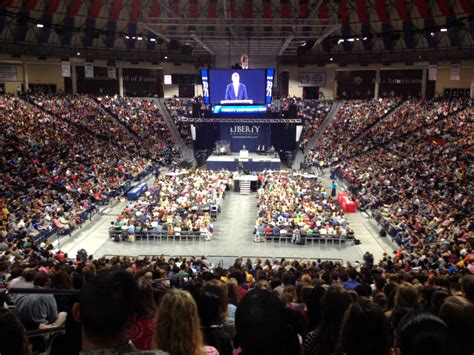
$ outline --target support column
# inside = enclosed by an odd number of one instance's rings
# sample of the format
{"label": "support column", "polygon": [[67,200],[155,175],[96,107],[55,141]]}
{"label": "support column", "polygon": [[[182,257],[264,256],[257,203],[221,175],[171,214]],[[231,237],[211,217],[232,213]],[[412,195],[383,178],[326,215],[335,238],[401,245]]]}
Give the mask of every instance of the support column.
{"label": "support column", "polygon": [[123,78],[123,72],[122,67],[118,67],[118,71],[119,89],[119,94],[120,96],[124,96]]}
{"label": "support column", "polygon": [[26,62],[23,62],[23,77],[24,91],[25,93],[28,92],[29,86],[29,80],[27,66]]}
{"label": "support column", "polygon": [[375,86],[374,93],[374,98],[377,99],[378,99],[379,95],[380,76],[380,70],[378,67],[376,70]]}
{"label": "support column", "polygon": [[75,95],[77,92],[77,78],[76,69],[76,65],[75,63],[71,63],[71,75],[72,89],[72,93]]}
{"label": "support column", "polygon": [[425,68],[423,68],[422,71],[421,96],[422,99],[424,99],[426,98],[427,82],[427,69]]}

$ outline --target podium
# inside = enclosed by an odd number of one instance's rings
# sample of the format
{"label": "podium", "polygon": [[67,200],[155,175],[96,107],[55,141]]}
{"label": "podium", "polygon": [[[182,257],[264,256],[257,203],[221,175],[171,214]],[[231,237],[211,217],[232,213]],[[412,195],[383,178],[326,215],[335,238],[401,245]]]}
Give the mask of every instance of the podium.
{"label": "podium", "polygon": [[244,150],[240,150],[239,155],[239,160],[248,160],[249,158],[249,152],[250,151],[242,149]]}

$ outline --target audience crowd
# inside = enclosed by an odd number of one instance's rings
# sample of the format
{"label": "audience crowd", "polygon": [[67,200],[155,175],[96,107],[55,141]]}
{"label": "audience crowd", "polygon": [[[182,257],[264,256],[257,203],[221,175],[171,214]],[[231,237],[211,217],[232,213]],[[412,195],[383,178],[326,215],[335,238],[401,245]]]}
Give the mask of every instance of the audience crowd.
{"label": "audience crowd", "polygon": [[316,144],[306,156],[306,165],[314,165],[327,166],[332,163],[336,162],[344,157],[353,144],[354,139],[361,135],[375,124],[397,106],[401,102],[396,98],[382,98],[368,101],[362,100],[350,100],[343,103]]}
{"label": "audience crowd", "polygon": [[[466,101],[457,100],[445,101],[409,100],[398,111],[382,119],[367,130],[357,140],[359,130],[350,128],[343,141],[329,137],[337,137],[341,130],[336,121],[343,115],[338,114],[334,123],[328,127],[322,139],[311,152],[306,163],[311,166],[322,167],[330,164],[334,175],[339,175],[345,179],[354,195],[360,200],[362,207],[370,207],[372,214],[382,225],[384,234],[388,233],[405,251],[406,257],[416,264],[420,258],[428,265],[449,267],[447,260],[455,260],[460,264],[465,263],[469,243],[473,240],[473,223],[471,219],[474,192],[472,170],[473,107]],[[347,107],[341,107],[342,114],[347,113]]]}
{"label": "audience crowd", "polygon": [[[35,352],[45,344],[26,340],[25,330],[56,328],[60,313],[65,319],[65,334],[58,336],[50,343],[50,354],[85,354],[122,353],[145,354],[334,354],[392,354],[395,350],[402,355],[432,354],[449,355],[473,354],[474,346],[470,338],[474,327],[474,273],[465,267],[453,273],[440,269],[405,269],[406,262],[401,254],[387,255],[376,264],[368,253],[360,262],[344,264],[332,261],[275,259],[271,260],[237,258],[231,267],[215,266],[206,257],[178,258],[153,257],[133,258],[124,256],[98,259],[80,253],[74,261],[62,254],[43,249],[43,258],[33,258],[33,251],[28,255],[10,257],[4,250],[0,263],[0,278],[4,280],[0,318],[0,332],[11,335],[2,340],[0,347],[2,353],[29,354],[31,346]],[[50,306],[53,313],[50,319],[35,318],[31,312],[23,312],[22,290],[14,291],[19,288],[56,291],[56,295],[28,294],[30,306],[45,312]],[[42,299],[50,295],[48,304]]]}
{"label": "audience crowd", "polygon": [[112,97],[99,98],[95,100],[87,95],[42,95],[38,94],[29,96],[30,101],[54,115],[74,125],[79,129],[88,131],[101,139],[117,146],[137,156],[143,156],[168,165],[178,160],[180,153],[173,144],[170,134],[161,116],[153,103],[134,98]]}
{"label": "audience crowd", "polygon": [[300,139],[300,149],[304,151],[311,139],[317,131],[331,109],[332,105],[331,101],[303,100],[297,100],[295,103],[297,107],[297,118],[302,118],[304,123],[304,127],[302,135]]}
{"label": "audience crowd", "polygon": [[295,174],[281,172],[279,173],[272,172],[262,175],[262,186],[258,192],[258,217],[256,223],[256,241],[262,241],[267,237],[276,238],[289,236],[294,243],[302,243],[306,238],[345,237],[353,237],[353,232],[350,228],[342,210],[327,193],[315,176],[307,177]]}
{"label": "audience crowd", "polygon": [[[160,113],[156,103],[145,99],[131,98],[116,96],[107,96],[96,98],[100,105],[113,115],[122,123],[136,133],[140,139],[148,143],[153,151],[163,151],[174,146],[170,132],[163,117]],[[177,152],[172,151],[173,155],[177,156]]]}
{"label": "audience crowd", "polygon": [[18,248],[31,245],[31,238],[41,240],[55,232],[62,234],[70,233],[89,218],[98,206],[127,191],[131,183],[140,179],[160,165],[175,163],[177,152],[173,146],[169,146],[169,133],[164,134],[168,148],[162,145],[151,150],[111,116],[101,110],[93,100],[84,96],[48,96],[39,95],[29,97],[35,106],[17,98],[5,96],[1,98],[2,104],[0,111],[2,161],[0,183],[0,232],[6,243],[20,235]]}
{"label": "audience crowd", "polygon": [[180,135],[187,145],[192,146],[192,139],[190,129],[190,123],[184,122],[180,119],[185,118],[193,117],[193,104],[197,102],[195,99],[185,98],[179,98],[175,97],[173,98],[169,98],[165,100],[165,105],[171,116]]}
{"label": "audience crowd", "polygon": [[225,192],[228,188],[230,173],[224,171],[218,172],[204,170],[169,172],[156,179],[154,186],[136,201],[130,201],[117,220],[112,232],[119,229],[127,236],[133,236],[151,234],[171,236],[178,236],[190,233],[210,239],[213,231],[211,220],[220,211],[222,202],[225,196]]}
{"label": "audience crowd", "polygon": [[[400,249],[376,262],[370,254],[354,264],[316,260],[246,260],[239,258],[229,267],[213,265],[206,257],[94,257],[82,249],[73,259],[41,237],[56,229],[65,234],[80,225],[98,205],[125,191],[130,182],[155,169],[157,164],[165,164],[162,149],[170,141],[159,114],[152,103],[121,98],[101,98],[100,104],[86,96],[29,96],[33,105],[15,97],[0,97],[0,147],[2,151],[0,170],[0,329],[0,354],[25,354],[48,351],[52,354],[243,354],[337,354],[466,355],[474,352],[470,336],[474,330],[474,268],[472,207],[473,203],[472,149],[474,133],[472,105],[462,101],[409,101],[392,115],[386,115],[400,103],[394,98],[344,103],[318,143],[307,156],[306,165],[320,167],[331,165],[332,174],[343,176],[362,203],[400,245]],[[226,172],[195,171],[174,171],[159,177],[154,186],[136,201],[130,202],[115,223],[128,236],[155,229],[170,235],[186,231],[212,234],[211,205],[218,211],[230,178]],[[342,212],[315,178],[283,172],[263,174],[258,197],[257,237],[290,234],[294,241],[317,235],[349,236],[352,232]],[[53,330],[64,326],[65,332],[45,344],[41,336],[27,337],[25,331]],[[156,127],[146,127],[156,120]]]}

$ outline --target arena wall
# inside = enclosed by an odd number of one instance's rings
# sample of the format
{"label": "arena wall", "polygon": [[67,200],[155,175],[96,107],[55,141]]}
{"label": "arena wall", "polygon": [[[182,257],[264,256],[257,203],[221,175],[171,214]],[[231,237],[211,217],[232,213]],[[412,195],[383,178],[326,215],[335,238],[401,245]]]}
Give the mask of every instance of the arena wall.
{"label": "arena wall", "polygon": [[[7,64],[16,65],[17,71],[17,80],[3,82],[6,92],[14,93],[21,89],[26,80],[30,84],[54,84],[59,92],[65,91],[65,84],[61,74],[61,60],[57,58],[49,58],[45,60],[40,60],[36,57],[13,58],[8,55],[0,55],[0,64]],[[288,96],[303,97],[303,87],[299,86],[298,79],[299,73],[306,72],[324,72],[326,79],[325,85],[319,88],[325,99],[335,99],[337,87],[336,76],[336,71],[407,69],[423,69],[427,72],[429,62],[419,62],[412,65],[400,64],[395,63],[390,66],[376,65],[363,66],[355,65],[341,67],[336,64],[328,64],[324,66],[312,65],[307,65],[300,67],[294,64],[279,64],[279,72],[288,72]],[[474,93],[474,61],[466,61],[461,63],[461,80],[450,80],[451,68],[451,63],[439,63],[437,79],[435,86],[435,96],[442,96],[445,88],[471,88],[471,97]],[[178,65],[166,62],[155,65],[144,63],[117,62],[116,66],[120,68],[138,68],[163,69],[163,75],[182,74],[190,74],[199,75],[199,68],[192,63],[185,63]],[[164,97],[179,96],[179,85],[163,85]],[[85,58],[70,58],[72,66],[83,65]],[[194,95],[202,95],[201,85],[194,84]],[[94,60],[94,66],[106,66],[108,62],[100,60]],[[277,86],[282,84],[277,81]]]}

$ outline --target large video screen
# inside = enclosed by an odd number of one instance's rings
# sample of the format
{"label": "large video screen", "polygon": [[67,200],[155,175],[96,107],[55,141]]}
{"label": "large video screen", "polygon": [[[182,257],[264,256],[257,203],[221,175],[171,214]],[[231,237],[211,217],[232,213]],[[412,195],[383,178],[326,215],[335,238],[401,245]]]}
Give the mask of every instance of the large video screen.
{"label": "large video screen", "polygon": [[209,70],[209,93],[210,103],[216,105],[222,105],[239,104],[243,105],[266,104],[266,70],[226,70]]}

